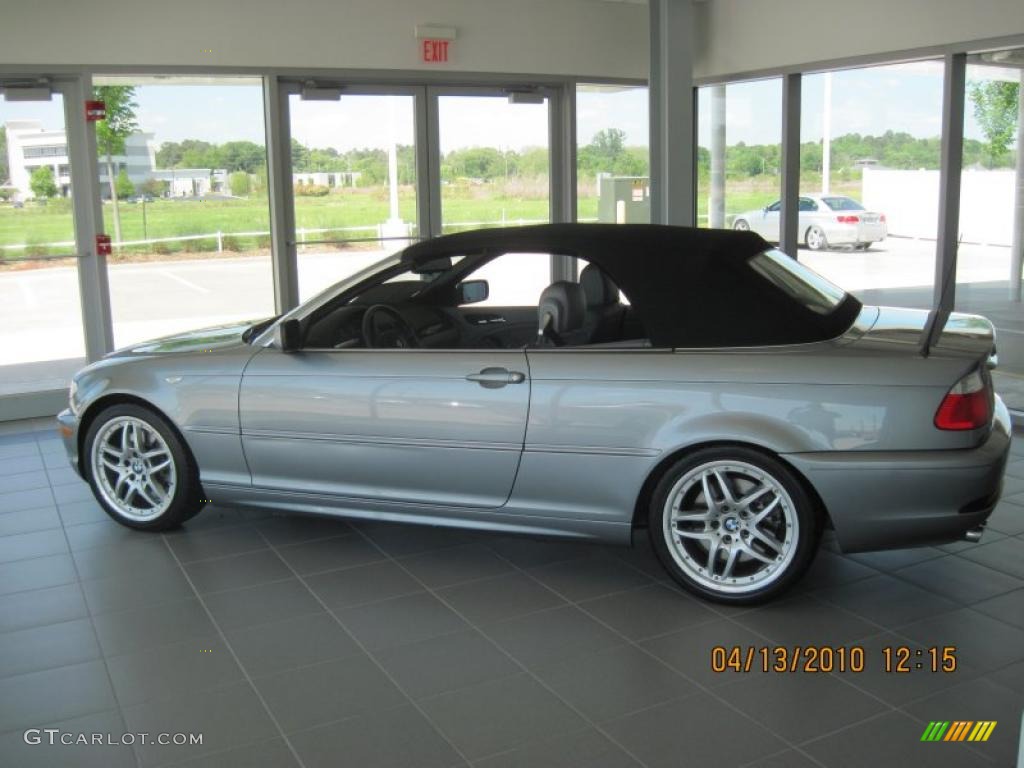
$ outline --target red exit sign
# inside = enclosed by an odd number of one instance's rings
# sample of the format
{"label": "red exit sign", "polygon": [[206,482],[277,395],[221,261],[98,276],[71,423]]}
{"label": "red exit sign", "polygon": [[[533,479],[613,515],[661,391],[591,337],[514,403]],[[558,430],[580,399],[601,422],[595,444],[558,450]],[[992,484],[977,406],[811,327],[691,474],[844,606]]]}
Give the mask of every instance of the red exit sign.
{"label": "red exit sign", "polygon": [[423,63],[444,63],[448,62],[449,50],[449,40],[437,39],[424,39],[421,43],[421,51]]}

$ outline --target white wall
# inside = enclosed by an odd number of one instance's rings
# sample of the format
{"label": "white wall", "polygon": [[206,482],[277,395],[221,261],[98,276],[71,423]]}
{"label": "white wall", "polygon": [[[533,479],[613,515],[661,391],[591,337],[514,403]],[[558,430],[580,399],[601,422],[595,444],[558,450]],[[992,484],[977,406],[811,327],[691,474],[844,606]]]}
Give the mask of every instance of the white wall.
{"label": "white wall", "polygon": [[[863,175],[862,203],[869,209],[886,214],[889,233],[893,235],[935,239],[938,225],[939,170],[881,170],[866,168]],[[1010,246],[1012,238],[1015,173],[1011,170],[964,170],[961,179],[961,205],[959,235],[963,242]]]}
{"label": "white wall", "polygon": [[[646,78],[648,63],[648,16],[646,5],[585,0],[171,0],[160,2],[131,0],[29,0],[4,4],[0,14],[0,65],[154,65],[402,69],[527,73]],[[413,26],[424,23],[457,26],[458,38],[452,43],[449,64],[422,64]]]}
{"label": "white wall", "polygon": [[1024,34],[1024,2],[1019,0],[821,0],[709,0],[697,5],[699,31],[695,56],[695,77],[707,77],[864,55],[1006,36]]}

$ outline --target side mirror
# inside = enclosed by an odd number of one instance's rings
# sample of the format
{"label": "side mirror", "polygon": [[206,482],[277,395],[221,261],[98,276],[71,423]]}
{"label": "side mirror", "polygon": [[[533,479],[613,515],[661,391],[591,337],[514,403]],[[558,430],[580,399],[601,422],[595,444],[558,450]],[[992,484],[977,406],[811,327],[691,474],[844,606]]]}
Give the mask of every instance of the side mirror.
{"label": "side mirror", "polygon": [[481,302],[487,299],[489,295],[489,286],[488,281],[481,279],[465,281],[457,285],[459,305],[471,304]]}
{"label": "side mirror", "polygon": [[301,329],[300,322],[296,319],[288,319],[278,324],[275,334],[276,338],[276,344],[281,351],[287,353],[295,351],[301,348]]}

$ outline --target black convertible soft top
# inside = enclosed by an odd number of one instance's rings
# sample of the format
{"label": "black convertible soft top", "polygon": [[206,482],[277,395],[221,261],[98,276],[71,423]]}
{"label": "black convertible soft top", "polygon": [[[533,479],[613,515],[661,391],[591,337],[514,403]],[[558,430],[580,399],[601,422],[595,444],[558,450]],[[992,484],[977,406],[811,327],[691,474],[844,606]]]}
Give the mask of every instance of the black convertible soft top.
{"label": "black convertible soft top", "polygon": [[445,256],[516,253],[543,253],[579,257],[596,265],[617,283],[639,316],[654,347],[699,347],[754,346],[816,342],[834,338],[848,330],[862,307],[850,294],[830,313],[820,315],[749,266],[750,258],[772,247],[759,236],[751,232],[640,224],[572,224],[568,223],[462,232],[414,244],[404,251],[401,258],[412,266]]}

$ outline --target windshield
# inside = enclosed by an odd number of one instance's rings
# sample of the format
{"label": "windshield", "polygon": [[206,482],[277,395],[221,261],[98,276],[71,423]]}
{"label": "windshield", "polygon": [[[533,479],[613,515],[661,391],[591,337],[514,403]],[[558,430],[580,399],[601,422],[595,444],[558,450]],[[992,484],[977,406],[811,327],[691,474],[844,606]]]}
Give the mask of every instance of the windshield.
{"label": "windshield", "polygon": [[817,314],[826,315],[832,312],[846,297],[846,292],[780,250],[771,249],[756,255],[750,259],[749,264],[755,271],[789,296]]}
{"label": "windshield", "polygon": [[864,207],[859,203],[851,198],[843,196],[835,197],[823,197],[822,199],[832,211],[855,211],[864,210]]}

